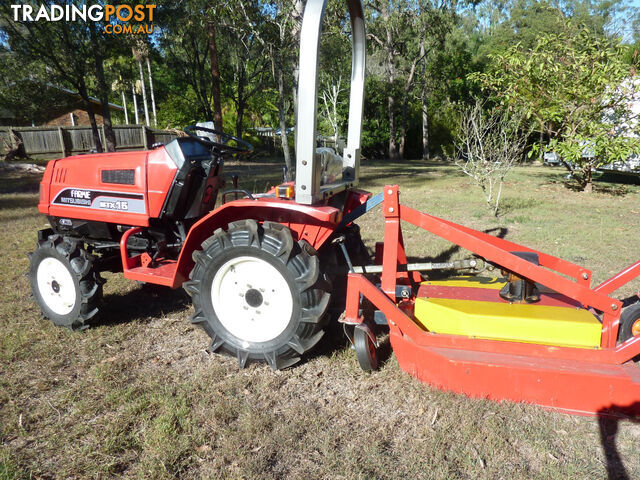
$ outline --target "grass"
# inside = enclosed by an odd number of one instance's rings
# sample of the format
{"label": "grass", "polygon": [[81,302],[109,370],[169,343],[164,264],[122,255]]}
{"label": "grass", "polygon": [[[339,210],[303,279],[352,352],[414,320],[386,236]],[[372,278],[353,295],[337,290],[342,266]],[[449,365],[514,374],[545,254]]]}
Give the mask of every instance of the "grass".
{"label": "grass", "polygon": [[[4,232],[0,246],[0,480],[34,478],[232,478],[349,478],[482,478],[606,478],[607,464],[596,419],[563,415],[527,405],[489,402],[435,390],[401,372],[392,356],[375,375],[362,374],[352,352],[337,336],[299,367],[278,373],[258,364],[239,371],[233,358],[206,354],[207,336],[189,324],[190,305],[185,293],[135,284],[115,275],[108,275],[102,319],[94,328],[80,333],[58,329],[42,318],[29,296],[26,253],[34,248],[37,229],[45,227],[45,220],[37,211],[37,176],[0,179],[0,221]],[[478,191],[452,165],[416,162],[404,165],[370,162],[363,165],[363,187],[378,192],[385,183],[400,183],[404,204],[484,230],[502,231],[508,239],[540,248],[593,269],[597,283],[637,258],[636,233],[640,228],[639,186],[598,184],[593,195],[578,194],[564,186],[560,169],[533,167],[516,168],[506,181],[502,215],[496,219],[489,214]],[[408,252],[414,257],[461,258],[465,253],[414,228],[404,229]],[[636,453],[640,426],[627,420],[608,441],[614,441],[629,479],[640,476],[640,459]],[[255,191],[279,180],[279,170],[274,163],[228,164],[229,169],[240,174],[240,186]],[[375,210],[359,222],[368,247],[382,238],[380,213]],[[636,292],[639,285],[630,285],[621,295]]]}

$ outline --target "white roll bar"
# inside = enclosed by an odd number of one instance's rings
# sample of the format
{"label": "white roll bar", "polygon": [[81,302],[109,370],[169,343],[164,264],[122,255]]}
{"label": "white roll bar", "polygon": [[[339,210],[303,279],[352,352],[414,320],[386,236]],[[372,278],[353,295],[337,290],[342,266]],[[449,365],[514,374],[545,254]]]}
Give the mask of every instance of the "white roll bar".
{"label": "white roll bar", "polygon": [[300,37],[300,51],[298,89],[298,107],[295,132],[296,138],[296,179],[295,186],[296,202],[303,204],[312,204],[321,200],[327,196],[349,187],[357,185],[359,178],[359,172],[366,57],[366,38],[362,0],[347,0],[352,30],[352,62],[347,146],[344,151],[342,181],[332,185],[321,185],[321,164],[316,159],[316,132],[318,65],[320,38],[325,7],[328,0],[308,0],[304,13]]}

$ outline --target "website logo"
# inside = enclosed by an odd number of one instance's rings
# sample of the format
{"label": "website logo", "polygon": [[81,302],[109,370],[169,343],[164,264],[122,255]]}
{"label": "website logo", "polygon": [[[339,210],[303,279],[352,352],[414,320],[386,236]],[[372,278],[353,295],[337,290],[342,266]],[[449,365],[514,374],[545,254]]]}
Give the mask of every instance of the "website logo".
{"label": "website logo", "polygon": [[156,4],[118,5],[107,4],[79,5],[72,5],[42,4],[38,7],[26,4],[11,4],[14,22],[36,22],[40,21],[53,22],[63,21],[67,22],[88,21],[105,23],[103,30],[105,34],[153,34],[153,20]]}

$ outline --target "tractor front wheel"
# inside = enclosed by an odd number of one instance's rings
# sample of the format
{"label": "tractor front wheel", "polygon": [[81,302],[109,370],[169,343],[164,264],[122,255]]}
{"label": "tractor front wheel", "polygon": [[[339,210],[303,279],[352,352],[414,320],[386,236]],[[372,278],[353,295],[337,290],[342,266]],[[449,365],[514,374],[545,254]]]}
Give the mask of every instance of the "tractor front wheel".
{"label": "tractor front wheel", "polygon": [[82,247],[81,243],[54,234],[43,240],[39,241],[36,250],[29,255],[30,259],[29,277],[34,298],[45,316],[49,318],[55,325],[76,329],[86,328],[88,320],[95,316],[98,311],[98,303],[102,296],[102,286],[104,282],[94,267],[93,258]]}
{"label": "tractor front wheel", "polygon": [[230,223],[227,231],[220,229],[202,243],[202,249],[193,253],[195,265],[184,287],[193,298],[194,312],[191,321],[204,329],[212,339],[210,351],[223,351],[237,357],[239,366],[243,367],[250,361],[266,362],[274,369],[286,368],[298,362],[302,355],[315,346],[323,335],[323,318],[330,299],[327,285],[320,274],[319,262],[314,250],[304,241],[294,242],[289,229],[280,224],[269,222],[259,225],[254,219]]}

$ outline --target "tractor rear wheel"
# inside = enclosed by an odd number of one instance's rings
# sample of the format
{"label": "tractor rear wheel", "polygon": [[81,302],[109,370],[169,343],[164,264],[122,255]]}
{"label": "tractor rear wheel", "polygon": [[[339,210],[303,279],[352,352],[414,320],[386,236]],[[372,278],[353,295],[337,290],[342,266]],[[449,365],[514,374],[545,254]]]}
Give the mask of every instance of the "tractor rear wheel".
{"label": "tractor rear wheel", "polygon": [[82,329],[89,326],[85,323],[98,313],[98,303],[102,296],[102,286],[104,282],[94,267],[93,258],[82,248],[82,244],[72,240],[66,239],[59,235],[55,234],[38,242],[35,252],[29,253],[30,261],[29,277],[34,298],[45,316],[58,326],[62,326],[72,329]]}
{"label": "tractor rear wheel", "polygon": [[266,362],[274,369],[286,368],[298,362],[302,355],[314,347],[323,336],[323,319],[330,297],[327,284],[320,274],[319,262],[315,251],[304,241],[294,242],[289,229],[279,223],[265,222],[262,226],[252,219],[230,223],[227,231],[219,229],[202,244],[202,249],[192,253],[195,265],[184,287],[193,298],[194,312],[191,321],[204,329],[212,339],[210,352],[223,351],[237,357],[239,366],[243,367],[250,361]]}

